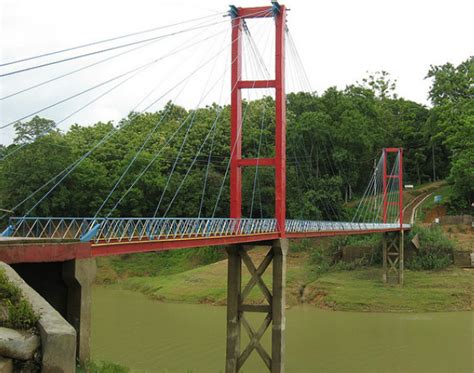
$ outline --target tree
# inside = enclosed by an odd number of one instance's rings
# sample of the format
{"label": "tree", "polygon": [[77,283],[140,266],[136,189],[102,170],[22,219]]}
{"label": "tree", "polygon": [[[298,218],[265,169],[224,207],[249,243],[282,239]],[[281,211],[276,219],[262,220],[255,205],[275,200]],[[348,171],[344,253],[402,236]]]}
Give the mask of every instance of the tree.
{"label": "tree", "polygon": [[395,99],[399,96],[395,93],[397,80],[396,79],[392,80],[389,73],[383,70],[368,75],[368,77],[362,79],[362,83],[358,83],[358,85],[369,90],[373,91],[376,96],[381,99],[391,98]]}
{"label": "tree", "polygon": [[15,143],[29,143],[34,141],[40,137],[53,132],[57,131],[57,127],[54,121],[39,117],[40,116],[34,116],[30,121],[22,123],[23,122],[18,122],[14,124],[16,136],[14,140]]}
{"label": "tree", "polygon": [[448,180],[452,183],[455,193],[456,207],[468,209],[474,199],[474,123],[474,57],[470,57],[458,66],[448,63],[438,66],[431,66],[426,78],[432,78],[432,85],[429,92],[429,97],[433,104],[429,120],[433,128],[431,140],[441,142],[449,151],[451,165]]}

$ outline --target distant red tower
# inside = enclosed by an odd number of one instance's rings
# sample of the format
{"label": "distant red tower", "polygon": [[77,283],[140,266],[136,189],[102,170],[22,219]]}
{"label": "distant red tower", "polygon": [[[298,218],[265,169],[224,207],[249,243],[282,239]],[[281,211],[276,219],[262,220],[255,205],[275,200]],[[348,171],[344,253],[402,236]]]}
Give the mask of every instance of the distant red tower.
{"label": "distant red tower", "polygon": [[[403,162],[403,148],[384,148],[383,151],[383,223],[387,223],[387,212],[390,205],[397,205],[399,209],[400,229],[403,225],[403,170],[402,166]],[[398,179],[398,188],[399,190],[398,201],[388,201],[388,179]],[[387,174],[388,153],[396,153],[399,158],[398,170],[392,176]]]}

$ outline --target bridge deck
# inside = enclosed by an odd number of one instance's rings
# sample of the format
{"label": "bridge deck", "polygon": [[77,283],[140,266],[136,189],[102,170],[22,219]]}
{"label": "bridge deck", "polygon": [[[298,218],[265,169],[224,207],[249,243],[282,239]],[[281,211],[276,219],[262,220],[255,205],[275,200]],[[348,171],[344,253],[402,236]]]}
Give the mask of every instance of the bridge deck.
{"label": "bridge deck", "polygon": [[[24,219],[11,226],[9,233],[14,236],[0,238],[0,260],[8,263],[29,262],[50,262],[101,256],[191,248],[210,246],[219,246],[243,243],[261,243],[283,237],[277,230],[273,219],[171,219],[165,220],[159,219],[117,219],[99,223],[91,220],[63,219],[32,220]],[[291,239],[377,233],[401,230],[400,224],[355,223],[303,221],[287,220],[285,237]],[[411,227],[406,224],[401,228],[407,231]]]}

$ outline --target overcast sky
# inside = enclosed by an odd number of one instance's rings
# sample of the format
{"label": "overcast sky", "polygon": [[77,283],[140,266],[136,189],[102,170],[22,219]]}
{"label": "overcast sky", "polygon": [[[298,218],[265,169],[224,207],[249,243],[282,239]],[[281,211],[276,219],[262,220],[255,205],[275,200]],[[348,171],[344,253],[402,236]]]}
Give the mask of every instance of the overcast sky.
{"label": "overcast sky", "polygon": [[[316,1],[304,0],[287,0],[286,5],[291,9],[288,15],[288,24],[308,74],[312,89],[322,94],[330,85],[342,88],[363,78],[367,73],[386,69],[398,82],[398,95],[428,105],[427,94],[430,82],[424,79],[431,64],[442,64],[449,61],[457,64],[474,54],[473,29],[474,0],[401,0],[393,1],[357,0]],[[119,120],[144,99],[141,108],[190,74],[198,66],[204,65],[194,81],[169,93],[163,100],[178,98],[179,103],[189,108],[215,101],[223,103],[228,99],[221,92],[231,86],[224,65],[229,62],[228,33],[228,19],[217,16],[200,22],[214,23],[211,27],[168,38],[97,66],[20,95],[0,101],[0,126],[15,120],[110,78],[158,58],[163,59],[61,124],[61,129],[66,129],[71,123],[90,124],[100,120]],[[136,0],[132,1],[104,0],[67,1],[63,0],[2,0],[0,4],[0,62],[5,63],[17,59],[198,17],[227,12],[229,1],[208,0],[194,1]],[[127,50],[127,48],[24,73],[0,78],[0,96],[3,97],[19,90]],[[58,122],[114,85],[117,81],[40,114]],[[269,28],[252,26],[252,34],[264,54],[270,55],[272,42]],[[58,56],[0,68],[0,74],[62,57]],[[0,144],[10,144],[14,135],[11,126],[0,131]],[[270,2],[243,0],[234,5],[243,6],[265,5]],[[167,33],[175,27],[140,36],[131,40]],[[99,47],[63,54],[67,57]],[[220,78],[225,80],[226,86],[214,84]],[[202,86],[209,87],[209,94],[203,94]],[[161,100],[151,109],[159,109],[162,104]],[[194,49],[184,48],[188,45],[195,45]],[[126,40],[106,45],[118,45]]]}

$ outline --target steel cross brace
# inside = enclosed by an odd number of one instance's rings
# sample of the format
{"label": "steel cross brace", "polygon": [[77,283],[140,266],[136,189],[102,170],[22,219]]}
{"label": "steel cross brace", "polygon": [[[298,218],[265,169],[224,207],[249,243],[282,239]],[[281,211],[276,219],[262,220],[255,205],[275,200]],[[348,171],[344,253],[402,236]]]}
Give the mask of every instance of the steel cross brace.
{"label": "steel cross brace", "polygon": [[404,243],[403,241],[404,237],[403,230],[399,232],[389,233],[384,233],[383,238],[383,267],[384,271],[383,276],[384,283],[395,283],[403,286],[404,276]]}
{"label": "steel cross brace", "polygon": [[[283,372],[284,339],[285,319],[284,311],[285,301],[285,290],[287,241],[281,239],[270,242],[271,247],[260,264],[257,267],[248,253],[248,248],[241,245],[228,246],[227,251],[229,259],[228,264],[227,332],[226,373],[238,372],[243,366],[253,351],[257,352],[270,372]],[[246,317],[246,313],[253,312],[266,313],[265,317],[257,331],[252,327]],[[255,285],[259,288],[265,299],[264,304],[249,304],[245,302]],[[271,353],[267,352],[261,343],[261,339],[271,324],[272,326],[272,342]],[[272,292],[262,278],[272,263]],[[242,326],[248,335],[250,341],[241,352],[240,339]],[[242,287],[242,262],[248,270],[251,276],[248,282]]]}

